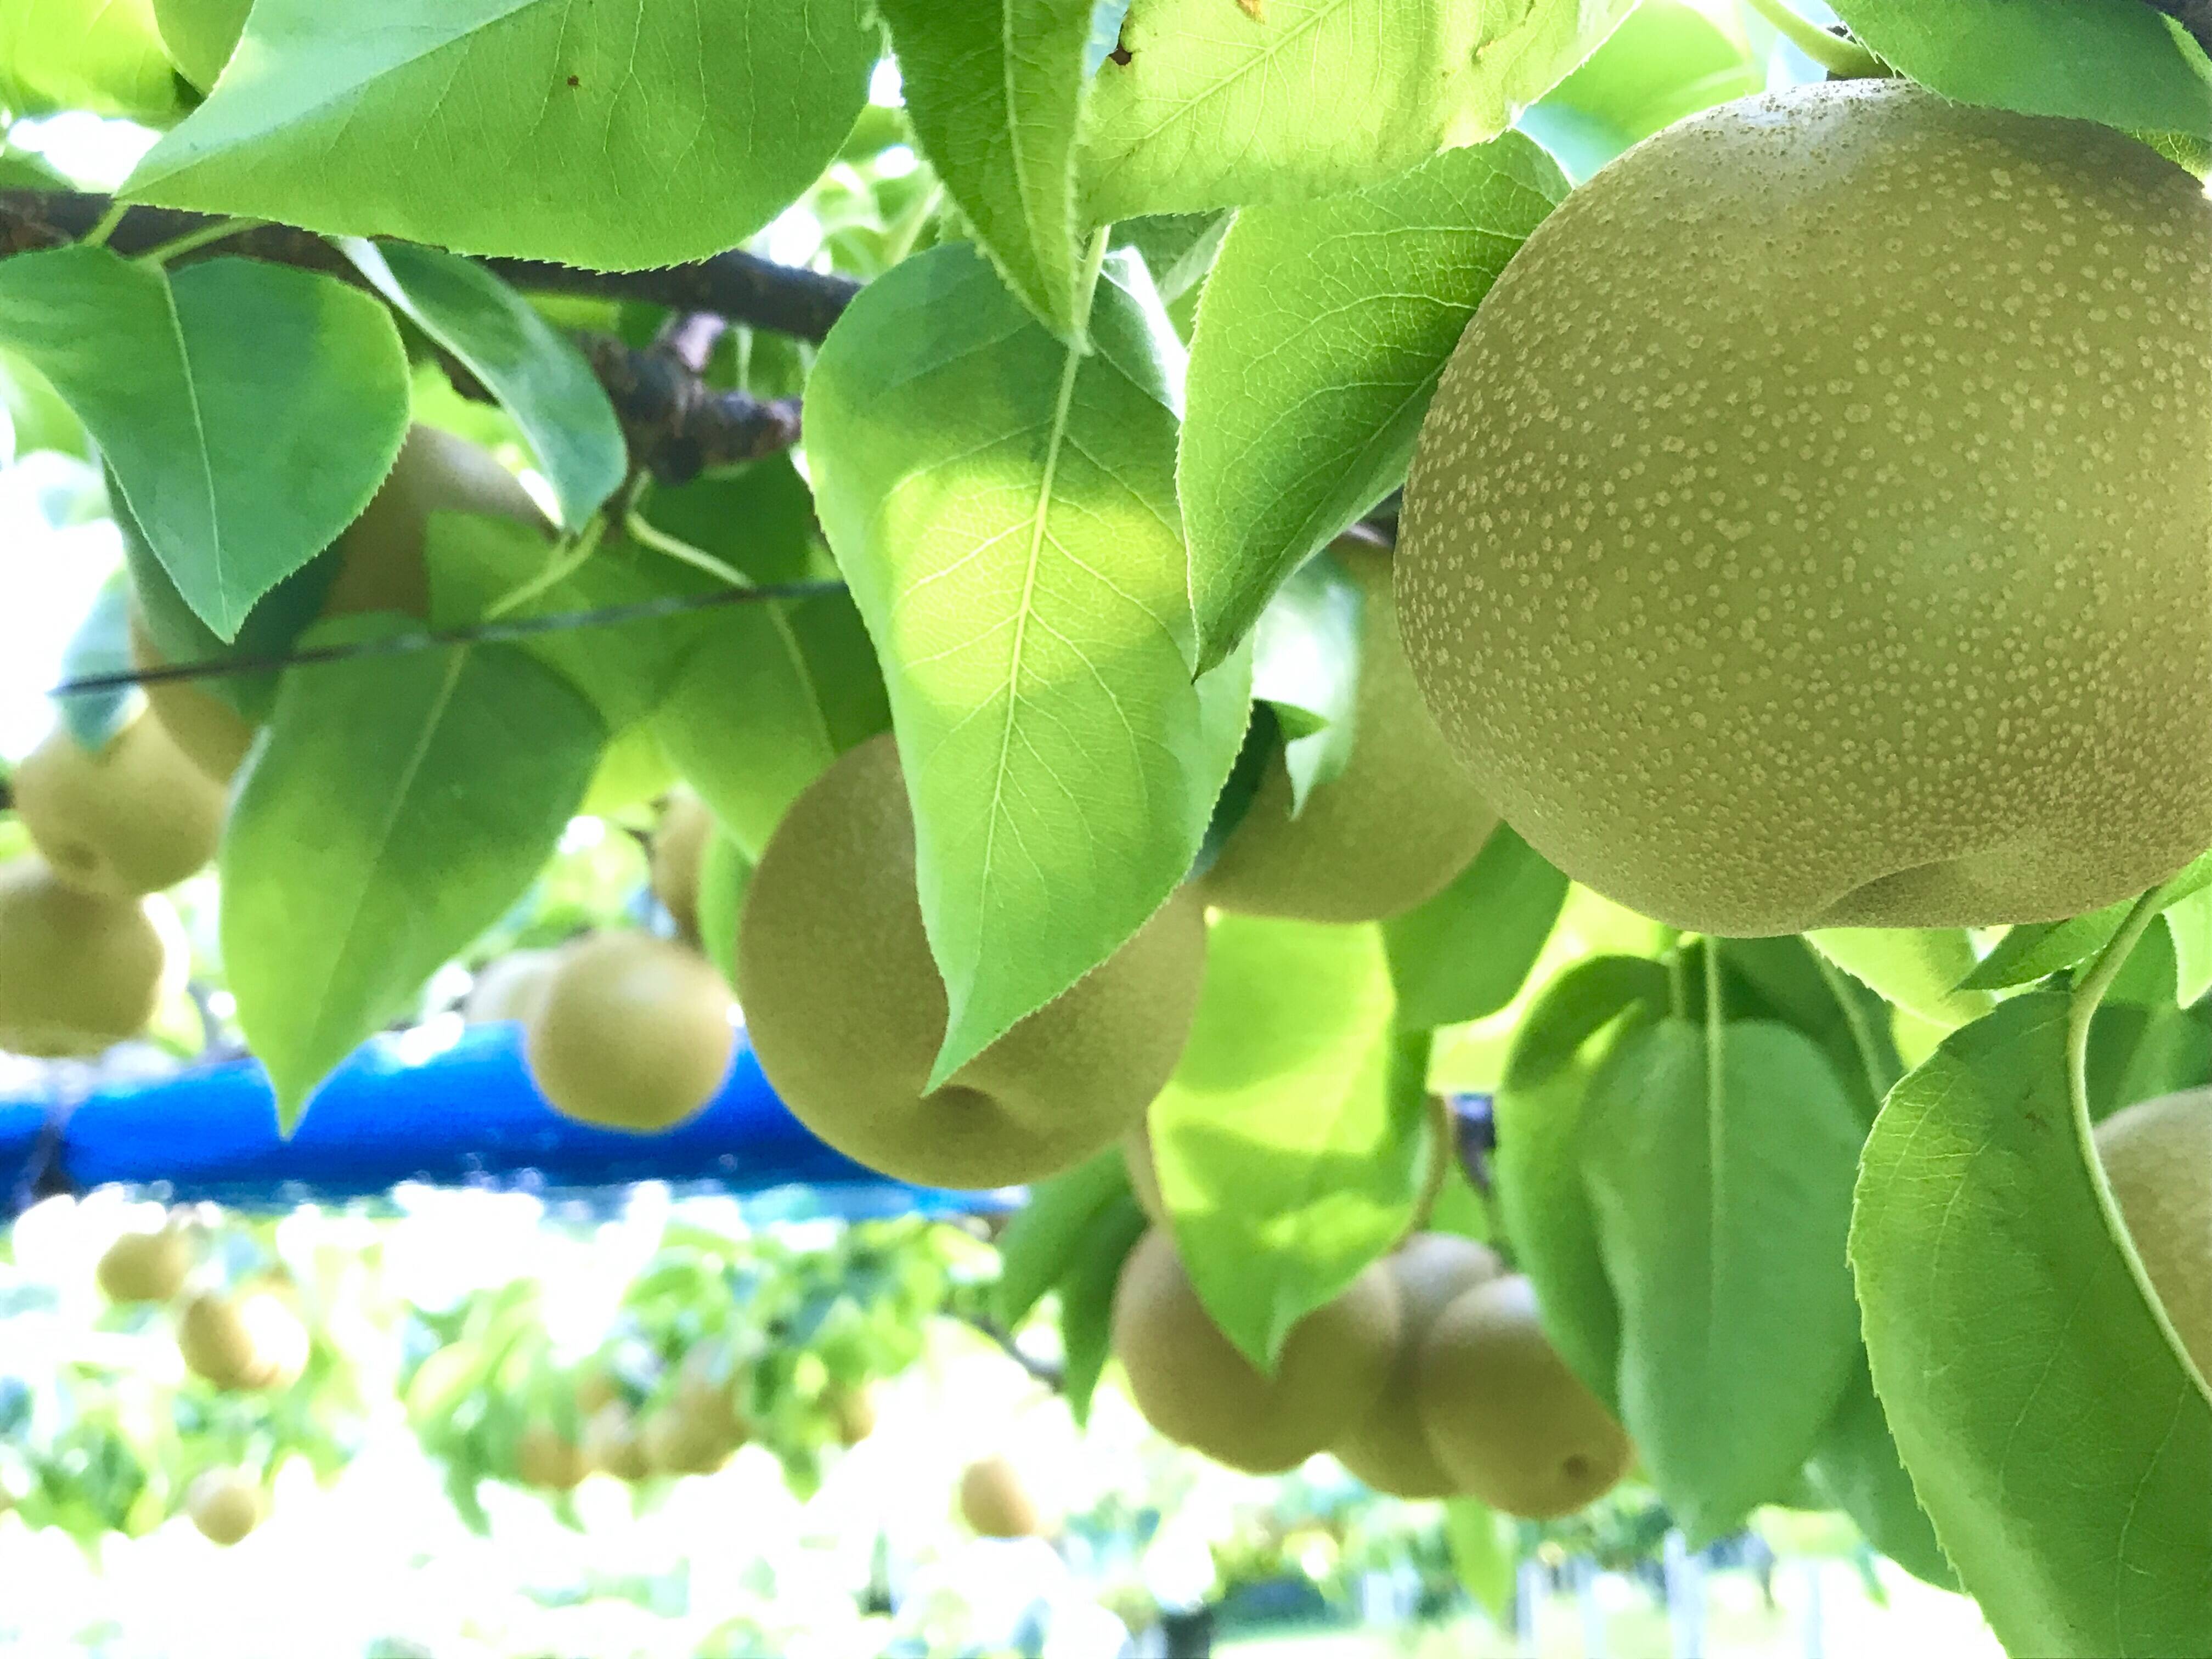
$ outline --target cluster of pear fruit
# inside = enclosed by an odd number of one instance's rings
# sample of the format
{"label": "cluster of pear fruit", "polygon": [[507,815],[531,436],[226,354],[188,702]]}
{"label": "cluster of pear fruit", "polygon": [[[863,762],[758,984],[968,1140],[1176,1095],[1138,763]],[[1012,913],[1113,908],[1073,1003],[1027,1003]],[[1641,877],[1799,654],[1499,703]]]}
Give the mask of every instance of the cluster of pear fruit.
{"label": "cluster of pear fruit", "polygon": [[[743,1402],[745,1376],[702,1349],[688,1355],[678,1364],[672,1385],[647,1404],[636,1404],[605,1369],[589,1369],[574,1381],[570,1411],[563,1416],[541,1413],[525,1424],[515,1437],[508,1474],[518,1486],[548,1492],[570,1492],[596,1471],[635,1486],[658,1479],[716,1474],[756,1431]],[[824,1391],[820,1402],[834,1438],[849,1449],[872,1434],[878,1420],[873,1390],[866,1385],[834,1384]]]}
{"label": "cluster of pear fruit", "polygon": [[[157,1227],[128,1229],[112,1240],[94,1267],[95,1281],[104,1296],[117,1304],[166,1304],[176,1309],[175,1340],[185,1370],[218,1389],[231,1392],[277,1392],[296,1384],[307,1369],[313,1346],[307,1328],[289,1305],[273,1290],[253,1290],[240,1295],[191,1285],[198,1257],[198,1225],[189,1218],[173,1215]],[[198,1529],[212,1541],[228,1547],[256,1529],[268,1512],[267,1495],[261,1481],[242,1468],[216,1466],[201,1471],[187,1486],[182,1507]]]}
{"label": "cluster of pear fruit", "polygon": [[1111,1345],[1139,1411],[1162,1435],[1226,1465],[1255,1474],[1285,1472],[1327,1450],[1372,1489],[1413,1500],[1469,1495],[1504,1513],[1537,1520],[1570,1514],[1608,1492],[1632,1467],[1634,1450],[1622,1426],[1565,1364],[1543,1331],[1533,1286],[1486,1245],[1459,1235],[1414,1229],[1391,1255],[1364,1269],[1340,1293],[1303,1317],[1285,1336],[1272,1376],[1257,1369],[1211,1319],[1181,1259],[1150,1162],[1147,1138],[1124,1143],[1133,1190],[1152,1223],[1123,1264],[1112,1308]]}
{"label": "cluster of pear fruit", "polygon": [[[216,854],[228,808],[228,787],[252,744],[257,728],[228,701],[189,679],[149,684],[143,708],[95,751],[58,726],[17,769],[9,785],[15,810],[36,853],[0,868],[0,1049],[42,1057],[94,1054],[144,1029],[185,963],[174,915],[156,896],[204,866]],[[432,428],[415,428],[370,504],[315,563],[328,582],[317,614],[328,617],[389,609],[428,617],[426,526],[435,512],[476,512],[545,526],[526,493],[487,451]],[[148,610],[180,610],[173,595],[134,595],[129,628],[133,660],[142,671],[167,665]],[[179,637],[198,627],[186,617],[174,624]]]}

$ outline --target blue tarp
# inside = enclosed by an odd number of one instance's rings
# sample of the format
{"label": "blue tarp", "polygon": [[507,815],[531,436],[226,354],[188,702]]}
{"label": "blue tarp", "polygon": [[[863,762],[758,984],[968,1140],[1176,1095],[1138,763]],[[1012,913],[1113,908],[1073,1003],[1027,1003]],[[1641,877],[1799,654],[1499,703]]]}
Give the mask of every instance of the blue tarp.
{"label": "blue tarp", "polygon": [[43,1168],[46,1189],[82,1190],[112,1182],[158,1188],[173,1200],[264,1208],[380,1195],[404,1182],[503,1187],[558,1192],[659,1181],[683,1185],[708,1183],[741,1195],[805,1188],[799,1211],[851,1216],[1003,1208],[1006,1200],[909,1188],[863,1168],[820,1141],[783,1107],[742,1041],[721,1092],[702,1114],[665,1134],[634,1135],[589,1127],[556,1115],[535,1091],[521,1060],[517,1025],[471,1026],[449,1046],[424,1054],[421,1035],[377,1039],[357,1052],[326,1084],[289,1141],[278,1135],[273,1097],[262,1067],[249,1060],[201,1067],[153,1085],[94,1092],[72,1105],[62,1099],[0,1102],[0,1215]]}

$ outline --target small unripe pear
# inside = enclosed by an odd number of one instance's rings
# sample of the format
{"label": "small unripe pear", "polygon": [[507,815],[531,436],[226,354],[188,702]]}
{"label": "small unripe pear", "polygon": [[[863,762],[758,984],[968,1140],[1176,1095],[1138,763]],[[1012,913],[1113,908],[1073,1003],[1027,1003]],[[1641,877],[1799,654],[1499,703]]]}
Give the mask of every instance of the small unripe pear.
{"label": "small unripe pear", "polygon": [[655,834],[651,854],[651,884],[655,895],[687,939],[696,940],[699,936],[698,898],[702,866],[708,842],[718,831],[715,818],[702,800],[687,792],[677,794],[671,799]]}
{"label": "small unripe pear", "polygon": [[219,843],[227,804],[224,791],[173,741],[161,721],[142,714],[125,726],[96,754],[82,747],[64,727],[58,727],[21,763],[12,784],[15,810],[41,854],[58,877],[85,891],[121,898],[163,890],[208,865]]}
{"label": "small unripe pear", "polygon": [[94,1054],[143,1030],[156,1012],[171,965],[171,945],[157,920],[163,901],[125,899],[83,893],[61,881],[41,860],[24,858],[0,866],[0,1049],[40,1057]]}
{"label": "small unripe pear", "polygon": [[603,1404],[592,1413],[586,1423],[581,1450],[588,1464],[632,1485],[648,1478],[653,1471],[634,1413],[620,1401]]}
{"label": "small unripe pear", "polygon": [[1634,1449],[1621,1426],[1565,1364],[1542,1330],[1533,1287],[1524,1275],[1490,1279],[1461,1293],[1437,1316],[1419,1351],[1416,1391],[1427,1443],[1455,1487],[1507,1514],[1540,1520],[1570,1514],[1610,1490],[1631,1468]]}
{"label": "small unripe pear", "polygon": [[582,1447],[548,1423],[536,1422],[526,1425],[517,1437],[514,1450],[514,1473],[518,1484],[536,1490],[564,1492],[573,1490],[590,1470],[591,1464]]}
{"label": "small unripe pear", "polygon": [[2199,1088],[2136,1103],[2100,1122],[2094,1138],[2099,1158],[2135,1249],[2170,1321],[2200,1376],[2212,1380],[2212,1089]]}
{"label": "small unripe pear", "polygon": [[971,1462],[962,1474],[958,1493],[960,1512],[968,1527],[979,1536],[1007,1539],[1035,1536],[1042,1531],[1041,1516],[1026,1486],[1012,1463],[1003,1455],[993,1455]]}
{"label": "small unripe pear", "polygon": [[295,1315],[273,1295],[258,1291],[237,1299],[216,1292],[202,1292],[187,1301],[178,1321],[177,1340],[186,1369],[219,1389],[230,1391],[279,1389],[298,1381],[309,1358],[309,1336]]}
{"label": "small unripe pear", "polygon": [[95,1279],[105,1297],[115,1303],[167,1303],[181,1291],[193,1263],[193,1250],[188,1233],[173,1223],[156,1230],[129,1231],[118,1236],[101,1255],[95,1269]]}
{"label": "small unripe pear", "polygon": [[878,1421],[878,1409],[872,1390],[866,1384],[855,1386],[835,1384],[826,1393],[824,1401],[841,1444],[849,1448],[856,1445],[873,1433]]}
{"label": "small unripe pear", "polygon": [[465,1022],[471,1024],[529,1021],[540,1006],[562,959],[561,952],[548,949],[515,950],[490,962],[478,972],[461,1009]]}
{"label": "small unripe pear", "polygon": [[1343,923],[1377,920],[1418,905],[1442,890],[1473,860],[1498,822],[1496,811],[1483,799],[1422,701],[1400,637],[1388,554],[1340,542],[1333,552],[1364,593],[1360,659],[1352,711],[1352,747],[1342,774],[1312,787],[1297,812],[1284,752],[1278,748],[1245,814],[1200,884],[1208,902],[1237,913]]}
{"label": "small unripe pear", "polygon": [[1425,1340],[1441,1312],[1466,1291],[1498,1278],[1504,1269],[1498,1255],[1485,1244],[1455,1235],[1422,1232],[1411,1238],[1387,1261],[1398,1290],[1404,1318],[1392,1371],[1373,1406],[1331,1449],[1352,1474],[1374,1489],[1411,1499],[1450,1497],[1458,1488],[1437,1459],[1423,1424],[1419,1390],[1420,1360]]}
{"label": "small unripe pear", "polygon": [[685,947],[637,932],[601,933],[568,949],[528,1018],[523,1053],[539,1092],[562,1115],[600,1127],[647,1133],[670,1128],[696,1114],[715,1097],[728,1071],[736,1044],[729,988],[706,959]]}
{"label": "small unripe pear", "polygon": [[1306,1315],[1289,1332],[1273,1377],[1261,1373],[1208,1316],[1167,1233],[1155,1227],[1141,1238],[1123,1265],[1112,1310],[1112,1345],[1141,1414],[1163,1435],[1230,1466],[1260,1474],[1292,1468],[1341,1436],[1371,1407],[1390,1373],[1401,1320],[1396,1289],[1385,1266],[1373,1263],[1335,1298]]}
{"label": "small unripe pear", "polygon": [[236,1469],[210,1468],[196,1476],[185,1492],[185,1510],[197,1530],[213,1543],[226,1547],[236,1545],[258,1528],[266,1513],[266,1497],[259,1483]]}

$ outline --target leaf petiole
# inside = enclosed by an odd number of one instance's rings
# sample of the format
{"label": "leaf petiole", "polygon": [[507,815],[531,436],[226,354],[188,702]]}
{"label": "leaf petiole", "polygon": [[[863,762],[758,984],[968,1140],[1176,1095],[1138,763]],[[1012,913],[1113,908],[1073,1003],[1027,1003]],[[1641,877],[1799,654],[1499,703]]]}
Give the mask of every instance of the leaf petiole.
{"label": "leaf petiole", "polygon": [[[258,228],[264,222],[247,217],[233,217],[199,227],[136,256],[135,263],[153,267],[163,267],[193,252]],[[110,219],[118,219],[125,206],[118,203],[110,214]]]}
{"label": "leaf petiole", "polygon": [[1861,46],[1823,30],[1794,11],[1784,0],[1747,0],[1752,9],[1771,25],[1814,63],[1839,79],[1887,78],[1896,73],[1888,64]]}

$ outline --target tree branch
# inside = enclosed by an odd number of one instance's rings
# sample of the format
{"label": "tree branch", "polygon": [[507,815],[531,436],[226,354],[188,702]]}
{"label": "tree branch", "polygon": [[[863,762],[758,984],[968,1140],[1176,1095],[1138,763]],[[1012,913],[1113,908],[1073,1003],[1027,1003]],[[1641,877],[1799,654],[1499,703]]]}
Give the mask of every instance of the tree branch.
{"label": "tree branch", "polygon": [[[708,468],[732,465],[790,448],[800,436],[797,400],[761,401],[744,392],[711,387],[704,380],[705,355],[719,330],[733,321],[818,341],[859,287],[850,280],[732,252],[696,265],[633,273],[598,273],[536,262],[494,258],[483,263],[520,289],[652,301],[678,307],[672,327],[653,348],[641,350],[608,335],[580,335],[576,341],[610,397],[629,442],[632,463],[666,483],[685,483]],[[88,234],[108,210],[109,198],[94,195],[0,191],[0,257],[65,246]],[[319,234],[270,223],[246,228],[179,254],[178,264],[232,254],[319,271],[361,287],[367,283],[349,261]],[[145,252],[223,222],[207,215],[135,207],[115,226],[107,245],[126,257]],[[482,402],[492,396],[464,366],[442,351],[439,354],[458,392]]]}
{"label": "tree branch", "polygon": [[[521,290],[652,302],[684,312],[713,313],[732,322],[819,343],[860,287],[845,276],[778,264],[734,250],[696,264],[628,272],[600,272],[536,260],[491,258],[482,263]],[[100,222],[112,204],[108,197],[86,193],[0,191],[0,256],[78,241]],[[349,263],[321,235],[273,223],[252,228],[182,256],[179,264],[232,253],[313,269],[358,281]],[[107,244],[125,255],[137,255],[222,222],[213,216],[155,207],[132,207],[113,230]]]}

